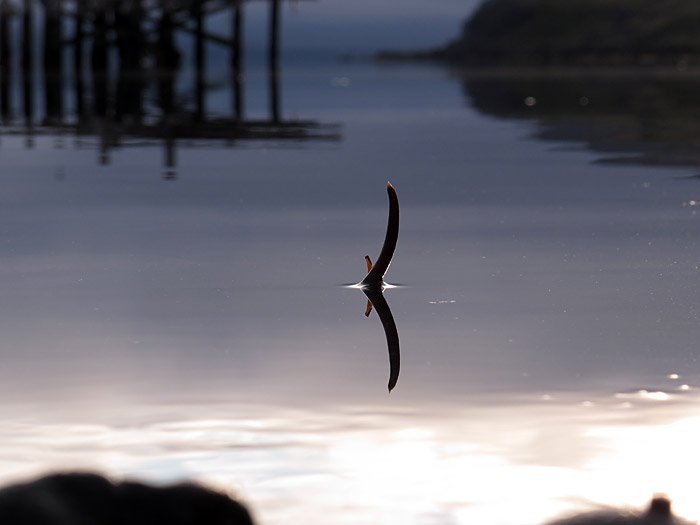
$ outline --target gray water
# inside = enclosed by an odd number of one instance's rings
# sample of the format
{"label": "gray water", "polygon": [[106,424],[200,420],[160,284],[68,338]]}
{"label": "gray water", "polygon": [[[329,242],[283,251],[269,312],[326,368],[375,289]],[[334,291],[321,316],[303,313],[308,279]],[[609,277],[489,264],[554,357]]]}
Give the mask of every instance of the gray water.
{"label": "gray water", "polygon": [[[534,524],[594,504],[642,506],[655,492],[668,493],[679,515],[700,519],[694,480],[698,459],[700,365],[698,357],[700,189],[694,175],[692,119],[663,121],[656,111],[642,117],[620,104],[587,115],[575,114],[591,86],[547,112],[548,91],[517,79],[483,85],[437,66],[320,63],[283,70],[283,114],[337,126],[338,140],[178,141],[175,179],[163,178],[163,144],[126,138],[101,166],[98,138],[51,132],[37,135],[30,149],[23,134],[0,136],[0,481],[10,482],[53,470],[84,469],[155,482],[195,479],[233,493],[251,505],[259,523]],[[398,286],[385,291],[401,340],[401,371],[396,388],[388,394],[389,364],[384,332],[376,313],[365,318],[365,295],[344,285],[363,279],[366,253],[375,259],[385,236],[388,180],[397,189],[402,213],[398,249],[385,279]],[[208,105],[215,112],[229,101],[225,90],[211,94]]]}

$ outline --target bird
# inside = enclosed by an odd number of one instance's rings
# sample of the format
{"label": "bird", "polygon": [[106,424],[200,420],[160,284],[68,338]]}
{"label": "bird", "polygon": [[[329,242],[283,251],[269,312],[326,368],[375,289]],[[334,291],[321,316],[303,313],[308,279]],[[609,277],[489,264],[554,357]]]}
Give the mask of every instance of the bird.
{"label": "bird", "polygon": [[380,289],[385,287],[384,276],[390,265],[395,251],[399,232],[399,204],[396,191],[390,182],[387,183],[387,190],[389,198],[389,213],[386,236],[379,256],[373,265],[369,256],[365,256],[368,272],[365,278],[359,283],[361,288],[376,288]]}
{"label": "bird", "polygon": [[397,327],[390,308],[383,295],[383,291],[386,286],[383,278],[392,260],[398,239],[399,227],[399,206],[397,194],[393,186],[388,181],[387,188],[389,199],[389,215],[386,236],[379,256],[374,266],[369,256],[364,256],[368,272],[365,278],[358,284],[368,299],[365,314],[368,318],[374,305],[386,335],[390,366],[390,375],[388,387],[390,393],[396,385],[398,380],[400,367],[400,346]]}

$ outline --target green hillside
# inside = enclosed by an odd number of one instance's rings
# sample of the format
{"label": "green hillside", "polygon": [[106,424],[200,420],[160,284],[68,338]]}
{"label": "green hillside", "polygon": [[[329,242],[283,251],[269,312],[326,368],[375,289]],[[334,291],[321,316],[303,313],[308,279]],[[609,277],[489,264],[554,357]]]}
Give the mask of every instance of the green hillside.
{"label": "green hillside", "polygon": [[700,64],[700,0],[486,0],[483,4],[465,24],[459,38],[442,49],[432,52],[430,56],[468,65],[673,65]]}

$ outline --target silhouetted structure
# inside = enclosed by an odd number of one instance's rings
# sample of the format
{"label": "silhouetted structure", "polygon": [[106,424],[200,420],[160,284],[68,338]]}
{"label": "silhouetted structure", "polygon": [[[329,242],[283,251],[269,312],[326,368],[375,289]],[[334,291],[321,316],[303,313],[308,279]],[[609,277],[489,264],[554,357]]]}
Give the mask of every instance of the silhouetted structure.
{"label": "silhouetted structure", "polygon": [[389,182],[386,187],[389,198],[389,214],[385,239],[379,257],[373,266],[369,256],[365,256],[368,274],[358,285],[366,295],[368,300],[365,316],[369,317],[373,306],[376,310],[385,332],[390,364],[390,376],[388,384],[388,389],[390,393],[396,385],[398,380],[400,367],[400,346],[398,332],[391,310],[383,295],[386,285],[383,278],[392,260],[398,239],[399,229],[399,204],[396,191]]}
{"label": "silhouetted structure", "polygon": [[[170,177],[174,172],[176,142],[180,139],[220,139],[231,145],[240,139],[339,139],[334,128],[303,120],[285,120],[282,115],[279,84],[280,0],[270,0],[268,62],[269,118],[253,120],[245,119],[243,45],[245,0],[5,0],[0,0],[0,115],[5,126],[1,131],[7,134],[25,134],[30,148],[36,133],[68,131],[80,136],[100,136],[100,162],[109,163],[109,151],[123,142],[119,138],[162,139],[166,150],[166,166]],[[231,116],[211,118],[206,109],[207,81],[206,47],[208,43],[225,47],[230,50]],[[178,32],[193,36],[191,94],[177,93],[176,80],[182,57],[176,45]],[[15,51],[20,52],[22,124],[15,121],[15,105],[20,102],[13,100],[13,67]],[[231,23],[229,36],[207,32],[206,18],[226,10],[230,12]],[[41,61],[36,60],[34,27],[39,20],[43,27],[40,51]],[[35,95],[43,92],[43,118],[37,123]],[[42,90],[37,90],[36,70],[41,70]],[[64,58],[71,56],[72,68],[65,69]],[[152,84],[156,96],[149,99],[149,88]],[[70,70],[70,84],[63,76]],[[68,85],[71,103],[64,91]],[[89,72],[90,82],[86,85],[85,78]],[[18,17],[22,24],[12,23]]]}
{"label": "silhouetted structure", "polygon": [[225,495],[191,484],[183,484],[166,487],[155,487],[128,481],[114,484],[99,475],[82,473],[50,475],[28,483],[13,485],[0,489],[0,523],[18,525],[152,525],[157,524],[180,525],[252,525],[252,519],[244,506]]}

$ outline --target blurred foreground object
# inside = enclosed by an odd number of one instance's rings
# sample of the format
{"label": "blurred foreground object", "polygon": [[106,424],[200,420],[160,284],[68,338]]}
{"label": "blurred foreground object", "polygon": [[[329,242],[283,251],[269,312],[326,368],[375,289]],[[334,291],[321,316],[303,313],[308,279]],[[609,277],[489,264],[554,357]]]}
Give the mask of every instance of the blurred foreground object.
{"label": "blurred foreground object", "polygon": [[134,482],[112,483],[99,475],[79,473],[67,473],[50,475],[31,482],[8,486],[0,490],[0,523],[16,525],[144,525],[166,524],[171,525],[252,525],[252,520],[246,508],[227,496],[193,484],[182,484],[163,487],[154,487]]}
{"label": "blurred foreground object", "polygon": [[672,513],[670,500],[663,496],[656,496],[651,501],[644,512],[634,512],[615,509],[588,512],[579,514],[551,522],[546,525],[688,525],[695,523],[676,516]]}

